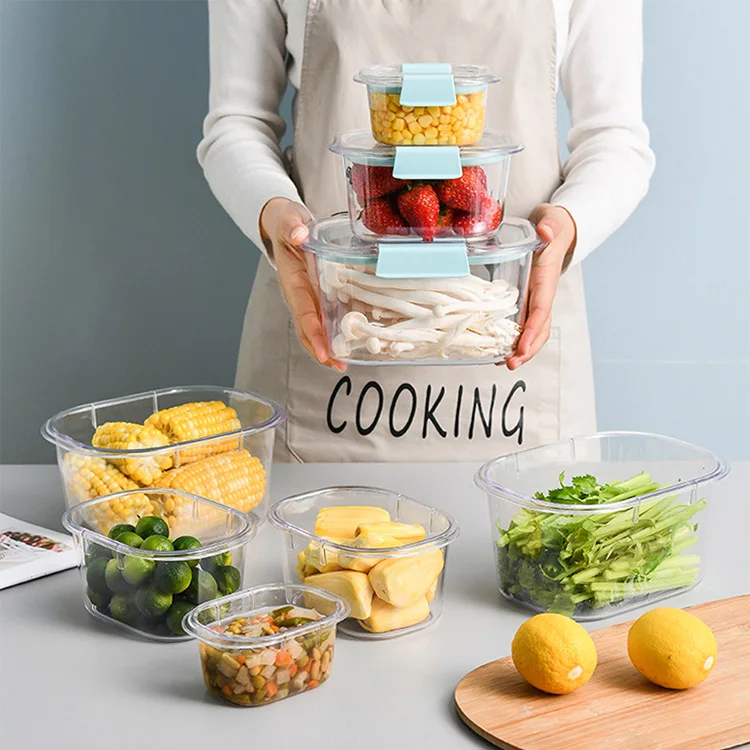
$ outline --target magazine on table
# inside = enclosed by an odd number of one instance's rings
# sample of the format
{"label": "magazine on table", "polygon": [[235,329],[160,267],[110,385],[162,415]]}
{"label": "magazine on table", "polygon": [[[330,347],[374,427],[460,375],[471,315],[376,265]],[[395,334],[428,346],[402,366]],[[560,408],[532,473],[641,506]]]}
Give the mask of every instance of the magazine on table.
{"label": "magazine on table", "polygon": [[78,562],[72,538],[68,535],[37,526],[4,514],[0,512],[0,590],[77,566]]}

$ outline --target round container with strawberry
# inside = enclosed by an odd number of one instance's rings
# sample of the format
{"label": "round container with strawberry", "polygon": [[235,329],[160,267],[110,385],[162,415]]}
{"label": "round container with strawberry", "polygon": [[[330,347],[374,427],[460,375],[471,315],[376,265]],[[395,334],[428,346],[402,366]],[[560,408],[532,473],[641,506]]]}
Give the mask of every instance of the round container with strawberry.
{"label": "round container with strawberry", "polygon": [[[427,242],[443,237],[482,238],[491,235],[502,224],[511,156],[523,149],[521,145],[509,137],[488,132],[473,146],[454,147],[458,153],[452,177],[441,177],[440,167],[426,168],[423,174],[429,176],[405,178],[394,176],[404,172],[398,169],[399,147],[382,145],[374,141],[368,130],[339,135],[331,146],[332,151],[342,156],[347,186],[349,213],[354,234],[364,240],[401,240],[405,237],[418,237]],[[426,147],[420,151],[427,165],[432,157],[445,156],[444,146],[435,146],[429,153]],[[417,168],[408,174],[421,174]]]}

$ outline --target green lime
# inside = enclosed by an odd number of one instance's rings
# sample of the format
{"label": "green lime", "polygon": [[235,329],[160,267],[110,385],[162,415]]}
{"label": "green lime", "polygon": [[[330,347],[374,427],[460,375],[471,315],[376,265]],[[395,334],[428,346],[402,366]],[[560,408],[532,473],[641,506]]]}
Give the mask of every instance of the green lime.
{"label": "green lime", "polygon": [[111,527],[108,533],[109,538],[115,539],[121,534],[125,532],[135,532],[135,526],[128,524],[120,523],[122,524],[117,524]]}
{"label": "green lime", "polygon": [[113,558],[106,563],[105,574],[105,579],[108,589],[114,593],[119,594],[133,594],[133,586],[125,581],[122,575],[122,572],[119,566],[118,560]]}
{"label": "green lime", "polygon": [[209,559],[212,565],[217,566],[227,566],[232,564],[232,556],[230,551],[226,551],[210,558]]}
{"label": "green lime", "polygon": [[[199,540],[192,536],[186,535],[187,536],[182,536],[174,540],[173,547],[175,551],[187,551],[200,548],[202,546]],[[198,563],[197,559],[187,561],[190,567],[195,567]]]}
{"label": "green lime", "polygon": [[192,575],[192,579],[190,584],[184,592],[184,597],[193,604],[197,604],[214,599],[218,596],[218,587],[215,579],[211,574],[198,568],[194,568]]}
{"label": "green lime", "polygon": [[122,577],[128,584],[139,585],[145,582],[150,577],[153,572],[155,564],[153,560],[145,558],[133,556],[127,556],[124,561],[122,571]]}
{"label": "green lime", "polygon": [[240,573],[238,569],[230,565],[226,566],[221,566],[217,568],[214,574],[219,590],[223,595],[231,594],[238,590],[240,583]]}
{"label": "green lime", "polygon": [[167,522],[161,518],[156,516],[143,516],[138,522],[135,528],[135,532],[144,538],[154,535],[169,537],[169,528]]}
{"label": "green lime", "polygon": [[182,621],[186,614],[194,608],[192,604],[183,600],[175,600],[170,608],[166,618],[166,623],[172,633],[176,635],[186,635],[182,625]]}
{"label": "green lime", "polygon": [[136,618],[138,613],[134,601],[132,597],[124,594],[116,594],[111,600],[109,605],[110,613],[114,619],[124,623],[132,623]]}
{"label": "green lime", "polygon": [[106,570],[108,566],[108,560],[101,558],[94,558],[86,567],[86,578],[87,584],[90,589],[99,593],[108,593],[108,588],[106,578]]}
{"label": "green lime", "polygon": [[133,532],[125,531],[118,535],[115,541],[134,548],[139,548],[143,542],[143,538],[139,535]]}
{"label": "green lime", "polygon": [[93,559],[101,558],[108,559],[111,557],[111,550],[97,543],[93,543],[88,546],[86,558],[87,565]]}
{"label": "green lime", "polygon": [[187,589],[191,583],[192,573],[190,566],[186,562],[180,561],[172,562],[161,562],[157,564],[153,582],[162,590],[171,594],[177,594],[181,593]]}
{"label": "green lime", "polygon": [[99,610],[104,610],[108,605],[112,595],[108,590],[103,592],[98,591],[88,588],[86,594],[90,602]]}
{"label": "green lime", "polygon": [[145,538],[139,548],[152,551],[173,551],[173,543],[165,536],[155,534]]}
{"label": "green lime", "polygon": [[135,597],[135,603],[139,611],[145,616],[149,618],[153,618],[162,616],[168,611],[172,604],[173,598],[171,593],[166,593],[160,590],[155,585],[151,584],[137,590]]}

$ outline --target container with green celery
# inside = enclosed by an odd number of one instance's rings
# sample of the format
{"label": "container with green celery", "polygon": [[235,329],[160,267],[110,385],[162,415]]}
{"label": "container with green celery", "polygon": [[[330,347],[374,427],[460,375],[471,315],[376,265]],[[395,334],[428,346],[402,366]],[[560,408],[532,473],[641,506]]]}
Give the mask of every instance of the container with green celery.
{"label": "container with green celery", "polygon": [[591,620],[673,595],[695,585],[702,577],[705,564],[701,541],[706,532],[711,485],[727,473],[726,464],[711,453],[677,440],[639,433],[602,433],[511,454],[487,463],[477,473],[476,482],[488,495],[493,531],[493,545],[500,593],[537,611],[561,612],[582,620]]}

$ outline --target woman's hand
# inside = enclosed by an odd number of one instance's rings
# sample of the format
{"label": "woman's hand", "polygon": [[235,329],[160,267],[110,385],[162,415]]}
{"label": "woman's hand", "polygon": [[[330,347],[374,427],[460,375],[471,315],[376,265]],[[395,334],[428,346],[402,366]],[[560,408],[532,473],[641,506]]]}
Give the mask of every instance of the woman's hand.
{"label": "woman's hand", "polygon": [[514,352],[507,360],[507,368],[512,371],[532,359],[543,347],[550,335],[552,306],[561,274],[571,260],[576,241],[576,227],[573,219],[566,209],[548,204],[542,204],[530,215],[530,221],[536,225],[537,232],[549,245],[536,253],[533,259],[528,292],[528,313]]}
{"label": "woman's hand", "polygon": [[307,223],[310,219],[310,214],[304,206],[284,198],[274,198],[267,202],[261,213],[260,226],[263,237],[271,242],[272,256],[276,266],[281,289],[292,316],[300,343],[321,364],[342,371],[346,369],[345,365],[331,359],[323,329],[317,296],[310,279],[305,251],[300,246],[308,237]]}

